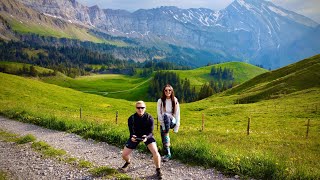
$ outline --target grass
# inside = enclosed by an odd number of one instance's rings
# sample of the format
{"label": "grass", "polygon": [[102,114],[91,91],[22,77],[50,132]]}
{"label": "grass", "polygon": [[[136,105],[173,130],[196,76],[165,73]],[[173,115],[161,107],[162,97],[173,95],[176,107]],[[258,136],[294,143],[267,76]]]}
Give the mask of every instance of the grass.
{"label": "grass", "polygon": [[93,166],[94,165],[90,162],[82,159],[80,160],[79,161],[78,166],[82,168],[89,168]]}
{"label": "grass", "polygon": [[9,179],[8,173],[4,172],[6,171],[0,170],[0,180],[5,180]]}
{"label": "grass", "polygon": [[20,139],[15,134],[6,132],[0,129],[0,139],[6,142],[16,142]]}
{"label": "grass", "polygon": [[[16,73],[25,66],[25,67],[29,69],[31,65],[29,64],[13,62],[4,61],[0,61],[0,67],[3,66],[5,66],[8,72],[12,73]],[[45,68],[38,66],[34,66],[37,71],[37,72],[41,73],[45,73],[54,72],[52,71],[54,70]]]}
{"label": "grass", "polygon": [[[249,104],[235,104],[233,103],[243,95],[233,94],[227,95],[219,94],[200,101],[181,105],[181,127],[178,134],[171,133],[173,158],[192,164],[202,165],[208,167],[215,167],[227,174],[237,174],[244,178],[248,177],[260,179],[317,179],[320,175],[320,111],[320,88],[316,87],[304,89],[288,94],[282,94],[276,99],[264,100]],[[134,102],[88,94],[30,79],[0,73],[0,82],[4,85],[0,87],[0,114],[25,122],[33,123],[44,127],[77,133],[84,137],[107,142],[122,147],[128,138],[127,119],[130,114],[134,113]],[[156,118],[156,102],[147,102],[147,111]],[[250,135],[247,135],[247,124],[249,116],[251,118]],[[308,137],[306,139],[307,119],[311,120]],[[155,137],[160,145],[160,133],[154,131]],[[118,124],[115,124],[115,111],[119,111]],[[82,119],[79,118],[79,106],[83,109]],[[204,117],[204,131],[201,131],[202,114]]]}
{"label": "grass", "polygon": [[52,148],[50,145],[43,141],[38,141],[40,142],[36,142],[32,144],[32,148],[33,148],[38,151],[39,151],[46,156],[51,157],[59,157],[64,155],[67,153],[64,150]]}
{"label": "grass", "polygon": [[289,94],[298,91],[314,87],[320,87],[320,76],[318,72],[320,68],[320,55],[317,55],[301,61],[279,69],[259,75],[252,79],[236,87],[225,92],[225,94],[229,95],[234,94],[239,94],[243,95],[237,100],[241,103],[250,102],[254,102],[265,99],[271,99],[276,98],[282,94]]}
{"label": "grass", "polygon": [[29,134],[27,135],[26,135],[18,139],[17,142],[19,144],[23,144],[31,142],[35,142],[36,139],[33,135]]}
{"label": "grass", "polygon": [[95,177],[106,177],[104,178],[108,179],[112,177],[116,177],[114,178],[124,180],[127,179],[133,179],[124,174],[120,173],[117,170],[104,166],[101,167],[95,168],[90,169],[90,173]]}
{"label": "grass", "polygon": [[71,88],[76,90],[88,93],[101,95],[106,97],[110,97],[129,100],[136,101],[144,98],[147,92],[148,88],[148,83],[149,79],[143,78],[133,77],[124,75],[116,74],[106,74],[102,75],[98,75],[84,76],[73,79],[65,76],[46,77],[42,78],[42,81],[53,84],[59,85],[59,86]]}
{"label": "grass", "polygon": [[31,59],[32,57],[37,58],[39,58],[39,54],[41,53],[45,55],[46,56],[48,56],[48,52],[46,50],[40,49],[34,49],[24,48],[23,51],[24,52],[29,55],[27,56]]}
{"label": "grass", "polygon": [[192,86],[196,86],[198,90],[205,83],[209,82],[210,80],[214,80],[212,76],[210,76],[210,74],[212,67],[219,68],[219,67],[224,68],[228,68],[232,70],[233,70],[234,74],[235,82],[238,84],[242,83],[254,77],[263,73],[267,72],[267,70],[258,67],[253,65],[241,62],[226,62],[228,63],[223,63],[209,66],[201,67],[196,69],[190,70],[174,70],[174,72],[178,73],[181,79],[185,79],[185,78],[189,79]]}

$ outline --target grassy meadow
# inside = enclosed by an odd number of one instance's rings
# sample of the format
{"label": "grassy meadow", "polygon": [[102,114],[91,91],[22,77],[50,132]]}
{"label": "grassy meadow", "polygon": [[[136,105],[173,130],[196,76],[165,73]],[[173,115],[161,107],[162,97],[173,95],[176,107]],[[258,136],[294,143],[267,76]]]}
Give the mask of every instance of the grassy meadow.
{"label": "grassy meadow", "polygon": [[254,77],[263,73],[267,72],[268,70],[260,68],[256,66],[242,62],[227,62],[225,63],[218,64],[207,66],[206,66],[191,70],[173,70],[173,72],[175,72],[179,75],[181,79],[185,79],[185,78],[189,79],[192,86],[196,86],[197,89],[201,89],[200,88],[203,84],[208,82],[213,79],[210,75],[210,74],[212,67],[219,68],[221,67],[222,69],[227,68],[233,70],[233,74],[235,79],[235,83],[238,84],[242,83]]}
{"label": "grassy meadow", "polygon": [[[276,99],[264,100],[249,104],[237,104],[233,103],[242,95],[235,94],[231,95],[216,95],[200,101],[181,105],[181,128],[178,134],[171,133],[173,157],[187,163],[201,165],[207,167],[215,167],[227,174],[237,174],[243,177],[251,177],[261,179],[316,179],[320,177],[320,95],[320,87],[315,87],[304,90],[282,95]],[[127,119],[129,115],[135,112],[133,101],[129,101],[90,94],[31,79],[0,73],[0,113],[5,116],[25,122],[32,123],[49,128],[72,132],[79,134],[86,138],[90,138],[107,142],[122,147],[128,138]],[[156,118],[156,102],[147,102],[147,111]],[[126,79],[116,82],[126,89],[134,87],[131,83],[125,83]],[[155,129],[154,134],[160,148],[160,133]],[[247,135],[248,117],[252,118],[250,124],[250,135]],[[306,135],[308,118],[310,121],[308,139]],[[142,79],[135,79],[132,83],[140,84]],[[202,117],[204,117],[204,129],[202,132]],[[117,110],[119,114],[116,125],[116,114]],[[82,111],[82,117],[80,120],[80,106]],[[146,150],[144,146],[140,146],[141,150]],[[97,75],[97,82],[102,81]],[[87,77],[84,77],[81,81],[85,82]]]}
{"label": "grassy meadow", "polygon": [[[150,78],[142,78],[134,76],[130,76],[115,74],[106,74],[102,75],[95,75],[80,77],[74,79],[62,75],[54,77],[46,77],[41,80],[45,82],[58,85],[64,87],[72,88],[73,89],[88,93],[97,94],[107,97],[130,100],[131,101],[136,101],[142,99],[146,99],[146,95],[148,90]],[[198,68],[193,70],[175,70],[171,71],[178,74],[181,80],[188,78],[192,86],[196,86],[196,89],[199,91],[202,85],[208,82],[214,78],[209,75],[212,67],[220,68],[224,68],[226,67],[233,70],[236,84],[238,84],[248,80],[254,77],[263,73],[267,72],[267,70],[246,63],[238,62],[230,62]]]}
{"label": "grassy meadow", "polygon": [[[24,67],[28,68],[29,69],[31,65],[29,64],[13,62],[1,61],[0,62],[0,67],[4,67],[4,66],[6,67],[8,72],[12,73],[16,73],[21,69]],[[42,73],[47,73],[54,72],[52,71],[54,70],[45,68],[38,66],[34,66],[37,71],[37,72]]]}
{"label": "grassy meadow", "polygon": [[52,77],[48,77],[42,78],[42,82],[43,81],[47,83],[54,84],[61,86],[73,89],[87,93],[102,95],[102,96],[135,101],[143,99],[147,93],[148,87],[148,82],[152,79],[146,78],[133,77],[125,75],[115,74],[105,74],[103,75],[95,75],[78,77],[74,79],[66,76],[61,75]]}

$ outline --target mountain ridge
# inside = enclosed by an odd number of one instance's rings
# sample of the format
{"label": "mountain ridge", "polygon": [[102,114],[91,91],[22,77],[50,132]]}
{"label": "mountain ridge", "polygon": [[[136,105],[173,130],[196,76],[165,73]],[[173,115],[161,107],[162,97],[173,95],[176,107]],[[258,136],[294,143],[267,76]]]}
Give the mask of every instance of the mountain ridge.
{"label": "mountain ridge", "polygon": [[[158,8],[148,9],[140,9],[131,13],[127,11],[123,10],[101,9],[97,6],[88,7],[81,4],[76,1],[54,0],[39,0],[35,1],[27,0],[18,0],[27,6],[35,9],[47,16],[62,18],[71,23],[79,23],[91,29],[97,30],[113,36],[130,38],[140,43],[140,46],[152,47],[156,47],[160,49],[167,48],[170,44],[183,47],[207,51],[218,57],[233,57],[252,64],[263,64],[265,67],[274,69],[282,66],[291,63],[293,58],[281,57],[282,51],[287,51],[292,52],[291,44],[296,42],[299,38],[308,36],[309,38],[315,35],[309,35],[315,29],[318,24],[310,19],[291,11],[286,10],[267,1],[249,0],[236,0],[224,9],[219,11],[215,11],[204,8],[196,8],[182,9],[170,6],[163,6]],[[303,48],[312,50],[305,52],[296,52],[297,59],[307,57],[315,54],[320,53],[320,48],[305,43]],[[207,62],[212,62],[213,60],[208,59]]]}

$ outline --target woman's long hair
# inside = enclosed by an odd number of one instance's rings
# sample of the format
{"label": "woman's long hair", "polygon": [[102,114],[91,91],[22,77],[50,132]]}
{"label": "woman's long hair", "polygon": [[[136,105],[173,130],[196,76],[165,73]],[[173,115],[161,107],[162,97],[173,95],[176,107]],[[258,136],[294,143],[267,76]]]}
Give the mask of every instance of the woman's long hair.
{"label": "woman's long hair", "polygon": [[172,112],[173,112],[172,114],[176,113],[175,112],[175,104],[176,106],[175,100],[175,96],[173,88],[170,84],[167,84],[163,87],[162,92],[162,96],[161,98],[162,102],[164,111],[166,108],[166,98],[165,91],[166,87],[169,87],[171,90],[171,95],[170,97],[172,105]]}

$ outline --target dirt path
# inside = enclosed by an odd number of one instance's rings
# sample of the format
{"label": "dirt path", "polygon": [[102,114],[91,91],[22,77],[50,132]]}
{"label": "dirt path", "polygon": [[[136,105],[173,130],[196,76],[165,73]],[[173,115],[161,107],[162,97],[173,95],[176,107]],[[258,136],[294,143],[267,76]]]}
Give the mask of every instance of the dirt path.
{"label": "dirt path", "polygon": [[[99,166],[108,166],[117,169],[122,166],[124,162],[121,157],[121,149],[103,142],[96,142],[92,140],[86,140],[77,135],[64,132],[51,130],[29,124],[23,123],[5,118],[0,116],[0,128],[6,131],[21,135],[32,134],[39,140],[45,141],[53,147],[59,149],[63,149],[71,156],[89,161]],[[174,160],[164,163],[162,163],[163,179],[235,179],[233,178],[228,178],[213,169],[205,169],[201,167],[191,167]],[[151,154],[144,154],[134,150],[132,164],[127,173],[130,177],[142,179],[155,179],[155,167],[153,163]],[[0,167],[3,167],[4,163],[8,162],[7,158],[13,158],[10,155],[11,151],[4,150],[10,148],[5,146],[10,146],[10,144],[5,145],[1,142],[1,152]],[[28,161],[28,158],[20,158],[22,166],[24,165],[27,167],[19,167],[28,171],[34,171],[33,169],[39,164],[43,164],[47,162],[37,162],[35,166],[29,166],[23,161]],[[22,174],[23,179],[30,179],[27,173]],[[37,156],[31,153],[28,153],[24,156]],[[50,168],[50,171],[56,171],[56,168]],[[79,177],[72,177],[69,179],[79,179]],[[60,177],[55,179],[61,179]],[[16,172],[19,173],[18,169]]]}

